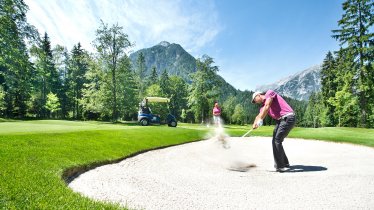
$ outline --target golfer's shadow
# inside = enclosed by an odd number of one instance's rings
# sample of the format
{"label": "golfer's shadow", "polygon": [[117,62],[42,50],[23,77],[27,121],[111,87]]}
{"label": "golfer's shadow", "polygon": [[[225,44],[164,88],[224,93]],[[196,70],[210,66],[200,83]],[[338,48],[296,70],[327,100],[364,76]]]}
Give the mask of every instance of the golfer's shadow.
{"label": "golfer's shadow", "polygon": [[291,173],[300,172],[309,172],[320,171],[324,171],[328,169],[326,167],[318,166],[314,166],[298,165],[294,165],[290,166],[290,169],[285,172],[289,172]]}

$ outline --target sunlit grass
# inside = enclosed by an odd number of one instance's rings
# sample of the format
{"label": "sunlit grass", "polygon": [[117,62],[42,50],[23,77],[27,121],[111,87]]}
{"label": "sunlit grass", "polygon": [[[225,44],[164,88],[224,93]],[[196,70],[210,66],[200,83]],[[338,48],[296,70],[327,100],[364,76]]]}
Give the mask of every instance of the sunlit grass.
{"label": "sunlit grass", "polygon": [[61,177],[64,170],[76,166],[89,165],[105,161],[115,160],[143,150],[164,146],[178,144],[201,139],[204,135],[203,131],[180,128],[170,128],[166,126],[150,126],[146,127],[117,125],[90,122],[50,121],[29,121],[25,122],[12,122],[8,124],[0,123],[0,209],[54,209],[58,208],[73,209],[98,209],[117,208],[117,206],[97,202],[83,197],[67,188]]}
{"label": "sunlit grass", "polygon": [[[374,129],[356,128],[327,127],[323,128],[301,128],[297,127],[292,129],[288,137],[293,138],[313,139],[318,140],[325,140],[329,141],[351,143],[374,147]],[[226,132],[232,136],[241,136],[249,130],[252,126],[226,126]],[[266,136],[271,137],[273,133],[274,126],[263,126],[258,129],[251,132],[249,136]]]}
{"label": "sunlit grass", "polygon": [[[62,179],[63,172],[69,168],[81,166],[89,167],[100,163],[114,161],[138,152],[154,148],[178,144],[203,139],[212,128],[205,125],[181,123],[176,129],[165,126],[149,126],[145,127],[121,123],[115,124],[100,122],[82,122],[55,120],[21,121],[3,120],[0,124],[0,209],[54,209],[58,208],[69,209],[117,209],[119,206],[97,202],[79,195],[70,190]],[[359,144],[374,147],[374,129],[348,128],[294,128],[288,137],[324,140]],[[241,136],[251,128],[250,126],[241,126],[225,125],[225,131],[232,136]],[[274,126],[263,126],[249,134],[251,136],[272,136]]]}

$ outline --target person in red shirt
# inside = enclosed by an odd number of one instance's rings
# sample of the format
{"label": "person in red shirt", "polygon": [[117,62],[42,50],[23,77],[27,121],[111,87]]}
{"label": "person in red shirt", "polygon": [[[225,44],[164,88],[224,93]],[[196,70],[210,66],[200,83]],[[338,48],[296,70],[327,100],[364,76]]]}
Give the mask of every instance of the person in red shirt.
{"label": "person in red shirt", "polygon": [[216,126],[221,124],[221,120],[220,117],[221,113],[221,109],[218,104],[218,102],[215,102],[212,112],[213,116],[213,119]]}
{"label": "person in red shirt", "polygon": [[215,130],[216,138],[220,141],[221,141],[223,147],[226,149],[230,148],[229,144],[228,143],[225,138],[225,135],[224,130],[222,124],[222,120],[220,116],[221,116],[221,109],[219,106],[218,102],[215,102],[214,105],[212,112],[213,116],[214,123],[216,127]]}

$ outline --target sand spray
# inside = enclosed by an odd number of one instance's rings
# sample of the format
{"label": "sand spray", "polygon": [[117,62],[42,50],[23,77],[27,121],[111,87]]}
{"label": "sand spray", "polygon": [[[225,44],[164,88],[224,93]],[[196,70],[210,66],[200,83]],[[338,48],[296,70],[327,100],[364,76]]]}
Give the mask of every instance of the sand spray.
{"label": "sand spray", "polygon": [[208,134],[207,139],[208,139],[207,144],[204,149],[203,147],[204,155],[208,156],[204,158],[211,160],[213,164],[218,164],[229,170],[235,171],[239,171],[243,172],[247,171],[251,168],[257,166],[254,164],[249,162],[248,158],[246,158],[240,151],[239,153],[240,148],[235,144],[231,144],[232,142],[237,141],[243,141],[243,138],[232,138],[225,132],[223,119],[219,118],[214,121],[214,126],[206,125],[212,129]]}

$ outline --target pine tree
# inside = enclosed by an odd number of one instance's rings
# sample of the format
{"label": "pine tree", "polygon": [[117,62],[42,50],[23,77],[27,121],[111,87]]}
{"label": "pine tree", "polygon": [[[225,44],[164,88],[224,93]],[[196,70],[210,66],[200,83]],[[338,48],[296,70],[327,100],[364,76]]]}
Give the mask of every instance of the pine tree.
{"label": "pine tree", "polygon": [[[370,97],[368,101],[368,110],[369,108],[368,118],[369,122],[368,123],[368,127],[374,128],[374,97]],[[374,96],[374,63],[373,61],[371,67],[369,66],[367,66],[369,74],[367,79],[369,80],[368,84],[370,88],[369,91],[371,96]]]}
{"label": "pine tree", "polygon": [[159,83],[159,79],[156,68],[154,65],[151,70],[151,73],[148,78],[148,82],[147,84],[148,86]]}
{"label": "pine tree", "polygon": [[170,85],[170,81],[169,76],[166,70],[165,68],[160,78],[160,82],[159,83],[161,90],[161,96],[166,97],[170,97],[171,88]]}
{"label": "pine tree", "polygon": [[57,71],[61,81],[61,89],[58,93],[57,97],[59,98],[61,110],[61,114],[62,118],[67,118],[68,116],[69,111],[71,110],[73,106],[72,101],[71,104],[68,95],[71,89],[70,86],[70,80],[72,75],[71,75],[69,70],[70,62],[70,57],[66,47],[58,45],[57,45],[52,49],[53,60]]}
{"label": "pine tree", "polygon": [[338,40],[341,46],[347,47],[352,54],[353,54],[356,65],[352,74],[355,75],[354,79],[357,77],[358,84],[357,89],[360,107],[361,110],[360,121],[361,126],[365,127],[367,118],[368,108],[368,99],[374,96],[367,90],[371,88],[369,85],[373,79],[368,77],[372,73],[367,71],[372,69],[367,67],[373,62],[373,53],[374,49],[372,46],[374,42],[374,34],[372,30],[370,30],[374,23],[374,2],[371,0],[348,0],[343,3],[344,13],[341,20],[337,21],[341,29],[333,30],[334,35],[332,37]]}
{"label": "pine tree", "polygon": [[[42,63],[43,67],[42,71],[44,71],[44,74],[47,75],[45,79],[46,90],[51,92],[54,93],[58,93],[60,90],[61,86],[61,82],[60,77],[56,68],[53,57],[51,43],[49,37],[47,33],[45,33],[40,46],[41,50],[42,57],[41,58],[43,59]],[[45,97],[48,93],[44,93],[46,94]]]}
{"label": "pine tree", "polygon": [[0,83],[3,87],[5,108],[4,115],[7,117],[23,117],[26,115],[28,100],[29,102],[31,91],[31,78],[33,74],[33,70],[32,65],[29,61],[29,56],[25,42],[26,40],[33,41],[37,38],[37,32],[34,27],[27,23],[26,18],[27,6],[23,0],[3,0],[0,4]]}
{"label": "pine tree", "polygon": [[53,57],[52,53],[51,44],[47,33],[46,32],[40,41],[39,40],[38,46],[33,46],[31,50],[32,55],[35,57],[36,67],[36,73],[33,86],[35,88],[33,93],[34,97],[33,106],[33,110],[37,111],[37,116],[44,117],[49,117],[48,111],[45,107],[47,100],[47,94],[51,92],[60,95],[62,88],[62,84],[61,79],[59,75],[55,66]]}
{"label": "pine tree", "polygon": [[334,106],[327,102],[330,98],[335,97],[335,94],[337,90],[336,77],[337,76],[336,71],[336,67],[335,60],[331,52],[329,51],[326,56],[326,57],[323,62],[322,66],[321,75],[321,88],[322,100],[324,104],[327,109],[326,116],[326,126],[333,126],[335,125],[334,112]]}
{"label": "pine tree", "polygon": [[144,80],[146,76],[146,67],[145,58],[142,52],[140,52],[138,57],[137,58],[135,72],[136,78],[136,82],[138,86],[138,90],[139,92],[138,94],[139,98],[143,98],[146,87],[146,81],[144,81]]}
{"label": "pine tree", "polygon": [[67,85],[69,88],[68,93],[70,104],[74,106],[72,106],[74,119],[81,119],[82,115],[82,108],[80,102],[83,96],[82,94],[83,86],[86,81],[85,79],[85,75],[88,69],[88,55],[81,46],[79,42],[78,44],[73,47],[71,54],[71,58],[69,63],[68,80],[69,83]]}

